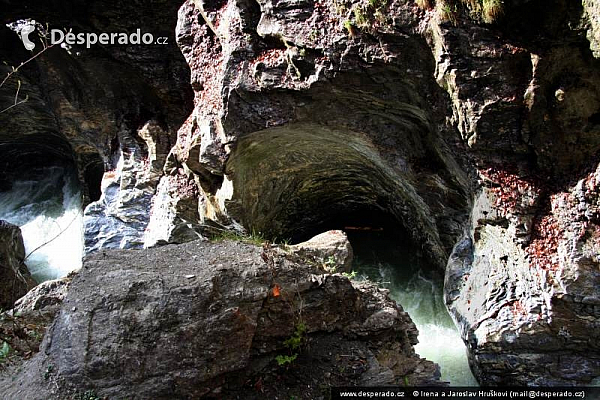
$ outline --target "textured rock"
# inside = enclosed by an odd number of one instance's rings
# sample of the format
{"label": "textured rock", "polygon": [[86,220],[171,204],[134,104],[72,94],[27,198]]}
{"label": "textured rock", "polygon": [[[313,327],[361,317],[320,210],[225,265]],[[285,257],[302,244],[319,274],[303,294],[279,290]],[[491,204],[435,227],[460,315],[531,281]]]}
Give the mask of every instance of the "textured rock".
{"label": "textured rock", "polygon": [[352,266],[353,252],[351,245],[345,233],[341,231],[329,231],[318,235],[305,242],[296,245],[288,246],[291,251],[304,257],[313,259],[318,263],[330,269],[331,272],[350,272]]}
{"label": "textured rock", "polygon": [[538,196],[521,181],[522,193],[515,193],[516,203],[505,204],[506,198],[499,196],[498,188],[487,188],[478,196],[473,213],[473,225],[467,237],[456,246],[446,272],[446,300],[459,325],[470,350],[470,357],[476,375],[482,384],[501,385],[533,385],[548,386],[566,384],[587,384],[600,375],[600,306],[598,295],[600,284],[600,238],[598,201],[600,166],[583,180],[550,198],[549,210],[540,216],[527,216],[527,210],[532,214]]}
{"label": "textured rock", "polygon": [[[144,241],[144,232],[149,222],[150,216],[149,211],[152,206],[152,200],[162,173],[162,167],[167,155],[167,146],[158,139],[166,140],[167,133],[162,130],[156,121],[151,121],[138,130],[138,136],[146,142],[146,148],[142,147],[138,142],[124,134],[120,139],[121,146],[115,170],[104,173],[101,188],[102,195],[99,200],[87,206],[84,213],[84,227],[85,249],[86,253],[105,248],[138,248],[142,246]],[[149,149],[147,154],[145,149]]]}
{"label": "textured rock", "polygon": [[[597,376],[595,338],[577,327],[595,328],[595,319],[572,317],[571,329],[581,334],[567,337],[555,324],[566,315],[579,315],[573,303],[564,307],[553,304],[566,291],[554,273],[561,258],[579,257],[560,255],[572,240],[552,237],[577,225],[554,209],[557,197],[573,191],[572,180],[584,179],[584,173],[600,151],[597,111],[600,86],[597,63],[587,50],[594,24],[584,25],[581,2],[507,1],[498,23],[483,25],[460,5],[446,21],[405,1],[389,2],[378,12],[356,2],[280,3],[260,0],[260,9],[241,2],[223,4],[186,2],[180,9],[177,40],[191,68],[196,107],[189,124],[181,129],[172,155],[198,177],[203,199],[199,215],[225,223],[239,221],[248,229],[297,241],[325,229],[390,223],[404,227],[419,250],[434,264],[444,264],[466,224],[467,238],[456,246],[447,270],[447,298],[471,351],[471,359],[479,379],[488,384],[529,384],[584,383]],[[567,263],[576,282],[596,282],[595,268]],[[562,360],[577,364],[575,375]],[[201,133],[200,126],[210,126],[214,134]],[[562,353],[550,349],[560,341]],[[472,167],[464,167],[463,151]]]}
{"label": "textured rock", "polygon": [[[87,249],[138,247],[191,239],[207,225],[242,227],[272,238],[302,240],[329,229],[391,227],[406,231],[417,256],[442,269],[454,247],[447,270],[447,299],[469,345],[475,371],[483,383],[587,383],[597,374],[597,184],[596,169],[600,152],[600,77],[597,56],[597,0],[558,1],[507,0],[495,23],[484,23],[460,2],[444,17],[442,9],[422,10],[413,1],[366,2],[357,0],[304,2],[250,1],[187,1],[182,5],[163,0],[147,4],[137,0],[118,6],[109,2],[23,2],[7,0],[6,18],[47,16],[55,25],[73,24],[85,31],[126,31],[146,23],[149,29],[173,29],[183,59],[172,41],[170,47],[98,48],[75,58],[55,48],[22,71],[23,93],[30,95],[30,104],[1,116],[0,144],[10,160],[30,154],[51,159],[75,158],[86,182],[98,182],[105,171],[102,197],[86,209]],[[1,53],[16,66],[24,53],[14,33]],[[0,91],[0,98],[10,101],[17,87],[14,81]],[[193,90],[193,108],[186,89],[188,76]],[[11,175],[2,173],[3,186],[10,186]]]}
{"label": "textured rock", "polygon": [[61,279],[47,281],[40,283],[15,302],[12,314],[22,316],[34,313],[41,313],[45,315],[50,322],[59,310],[67,294],[69,286],[74,275],[73,273]]}
{"label": "textured rock", "polygon": [[[370,284],[354,284],[342,276],[323,274],[322,270],[301,262],[299,255],[235,242],[210,243],[197,241],[182,245],[173,245],[140,251],[104,251],[87,259],[84,267],[74,279],[62,309],[46,337],[41,351],[12,382],[3,382],[2,398],[62,398],[92,389],[98,396],[154,398],[194,398],[210,394],[232,397],[237,393],[247,398],[262,398],[272,392],[287,397],[301,387],[305,396],[315,397],[321,385],[329,385],[333,378],[337,384],[402,384],[407,381],[415,384],[436,383],[437,371],[433,364],[418,357],[411,346],[416,343],[417,331],[407,314],[381,290]],[[285,375],[293,375],[295,369],[311,368],[313,372],[302,376],[302,382],[283,387],[268,371],[277,371],[276,355],[289,354],[283,343],[296,330],[301,322],[306,328],[296,360],[285,368]],[[306,380],[316,377],[320,380],[306,392]],[[261,380],[262,391],[243,386]],[[357,359],[347,359],[347,354],[357,354]],[[53,367],[44,379],[49,364]]]}
{"label": "textured rock", "polygon": [[[175,133],[191,109],[191,90],[189,86],[189,70],[173,38],[179,5],[169,1],[158,0],[153,2],[117,3],[110,1],[91,4],[84,2],[34,2],[26,6],[17,1],[6,1],[3,5],[0,54],[7,65],[0,66],[1,76],[31,57],[16,34],[3,25],[21,18],[33,18],[39,22],[38,30],[48,22],[50,28],[73,28],[73,32],[134,32],[138,29],[167,39],[167,45],[95,45],[90,48],[75,44],[68,52],[58,46],[52,47],[25,65],[0,88],[0,111],[13,104],[19,81],[21,81],[20,99],[28,98],[27,102],[0,114],[0,143],[3,153],[2,170],[10,172],[8,180],[18,178],[18,169],[67,161],[75,162],[80,178],[84,185],[85,204],[99,200],[102,173],[116,170],[121,153],[125,154],[123,176],[119,176],[120,195],[116,195],[114,186],[106,186],[110,191],[89,211],[85,227],[88,250],[103,247],[141,246],[143,230],[147,224],[151,198],[162,172],[164,160],[175,139]],[[149,179],[141,179],[134,170],[150,170]],[[33,53],[41,50],[39,43]],[[140,188],[140,180],[146,187]],[[139,204],[139,212],[133,204]]]}
{"label": "textured rock", "polygon": [[587,33],[587,38],[590,43],[590,48],[596,58],[600,58],[600,2],[597,0],[583,0],[582,4],[584,8],[586,16],[588,19],[589,27]]}
{"label": "textured rock", "polygon": [[[460,231],[460,221],[467,208],[465,191],[466,177],[457,160],[452,157],[445,138],[454,136],[443,124],[443,92],[433,78],[431,50],[418,32],[418,15],[409,4],[394,4],[393,14],[406,16],[381,27],[382,31],[402,30],[407,35],[389,36],[385,45],[366,34],[355,40],[349,36],[333,3],[310,7],[300,2],[292,7],[271,1],[260,2],[260,11],[254,4],[229,2],[223,10],[216,4],[205,2],[204,11],[211,24],[206,23],[192,2],[188,1],[180,9],[177,39],[192,70],[192,83],[196,96],[195,109],[188,124],[179,131],[173,157],[198,177],[201,197],[200,217],[226,224],[237,221],[250,231],[261,232],[267,236],[302,241],[323,230],[370,223],[361,220],[360,215],[377,214],[380,220],[404,226],[415,243],[427,249],[422,253],[441,269]],[[444,197],[451,200],[445,203],[439,200]]]}
{"label": "textured rock", "polygon": [[198,191],[195,181],[182,174],[166,176],[162,178],[157,188],[157,192],[153,200],[150,219],[144,235],[144,247],[151,247],[159,244],[174,243],[182,243],[202,237],[200,231],[198,211]]}
{"label": "textured rock", "polygon": [[19,227],[6,222],[0,219],[0,308],[5,310],[11,308],[16,300],[25,294],[30,289],[35,286],[35,284],[24,262],[25,256],[25,250],[21,233]]}

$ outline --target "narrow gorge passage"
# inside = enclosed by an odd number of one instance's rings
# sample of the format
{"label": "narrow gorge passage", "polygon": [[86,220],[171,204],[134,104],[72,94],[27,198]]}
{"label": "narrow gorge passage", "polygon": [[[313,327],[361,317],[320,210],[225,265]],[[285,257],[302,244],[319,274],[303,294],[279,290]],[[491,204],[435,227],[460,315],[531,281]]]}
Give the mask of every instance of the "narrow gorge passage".
{"label": "narrow gorge passage", "polygon": [[354,269],[359,279],[368,279],[391,291],[391,297],[407,311],[420,332],[419,343],[415,350],[422,357],[440,364],[442,379],[456,386],[478,386],[469,368],[465,346],[445,306],[443,298],[443,267],[434,261],[435,243],[437,232],[431,210],[416,188],[422,183],[408,171],[391,167],[368,138],[360,133],[307,123],[301,123],[256,132],[241,138],[228,164],[228,171],[233,180],[233,195],[227,206],[231,213],[239,219],[248,231],[261,234],[274,241],[289,239],[293,244],[303,241],[315,235],[331,229],[344,230],[347,234],[355,252]]}
{"label": "narrow gorge passage", "polygon": [[11,182],[6,182],[0,193],[0,218],[21,227],[27,257],[25,261],[34,279],[38,282],[60,278],[81,267],[83,252],[83,225],[81,188],[73,167],[59,166],[35,167],[21,173]]}
{"label": "narrow gorge passage", "polygon": [[391,291],[390,296],[408,312],[419,331],[419,342],[415,349],[419,355],[438,364],[441,371],[441,380],[448,382],[453,386],[479,386],[468,365],[467,351],[458,331],[445,306],[443,296],[443,276],[425,265],[400,231],[388,228],[383,230],[346,230],[354,251],[353,269],[359,279],[368,279]]}

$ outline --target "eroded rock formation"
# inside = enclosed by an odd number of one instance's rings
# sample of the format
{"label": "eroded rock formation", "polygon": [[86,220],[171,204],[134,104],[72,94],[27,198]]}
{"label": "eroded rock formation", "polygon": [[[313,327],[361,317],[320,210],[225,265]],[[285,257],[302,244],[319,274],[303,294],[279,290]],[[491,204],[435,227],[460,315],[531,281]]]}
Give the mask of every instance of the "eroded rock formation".
{"label": "eroded rock formation", "polygon": [[0,309],[6,310],[11,308],[16,300],[27,293],[29,290],[35,286],[35,282],[32,278],[24,262],[26,256],[23,241],[19,227],[0,220]]}
{"label": "eroded rock formation", "polygon": [[[219,243],[197,241],[183,245],[173,245],[138,251],[103,251],[89,258],[70,286],[68,295],[37,356],[25,364],[22,374],[3,383],[2,398],[64,398],[91,390],[101,397],[172,398],[197,398],[204,396],[259,398],[290,397],[317,398],[330,385],[360,385],[439,384],[435,365],[417,356],[412,347],[416,342],[417,332],[409,316],[379,288],[369,283],[353,283],[341,275],[326,273],[321,264],[310,262],[293,251],[227,241]],[[300,329],[301,346],[292,349],[283,344]],[[278,366],[276,356],[293,356],[294,360],[287,366]],[[294,383],[295,370],[302,378]]]}
{"label": "eroded rock formation", "polygon": [[[455,7],[420,8],[412,1],[246,1],[188,0],[182,5],[158,0],[150,5],[75,2],[74,11],[64,14],[82,30],[127,30],[144,23],[149,30],[175,32],[170,47],[73,49],[77,56],[55,48],[22,70],[23,91],[31,101],[0,116],[4,125],[0,143],[11,159],[25,154],[75,160],[90,195],[93,181],[102,192],[86,210],[86,242],[88,251],[184,242],[216,229],[246,230],[272,238],[302,240],[327,229],[367,225],[405,230],[419,257],[446,274],[447,302],[469,346],[472,363],[480,382],[494,384],[585,383],[600,375],[598,336],[599,279],[598,156],[600,148],[600,90],[597,1],[505,0],[503,11],[492,18],[481,13],[476,2],[448,2]],[[59,12],[36,1],[37,10],[10,0],[10,19],[43,16],[59,26],[68,20]],[[24,58],[13,32],[2,30],[12,47],[3,51],[11,62]],[[1,87],[2,98],[13,99],[17,84]],[[191,98],[185,62],[190,67]],[[0,177],[6,187],[11,177]]]}

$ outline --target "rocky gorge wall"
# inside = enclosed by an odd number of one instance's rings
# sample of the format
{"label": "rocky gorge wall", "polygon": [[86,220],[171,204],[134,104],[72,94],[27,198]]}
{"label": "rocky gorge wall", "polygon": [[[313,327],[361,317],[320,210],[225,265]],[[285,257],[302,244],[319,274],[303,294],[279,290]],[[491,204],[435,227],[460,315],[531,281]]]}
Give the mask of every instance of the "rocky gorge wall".
{"label": "rocky gorge wall", "polygon": [[[492,21],[474,2],[350,1],[187,1],[181,5],[156,0],[149,4],[130,3],[127,10],[111,2],[98,2],[89,10],[81,3],[65,15],[42,4],[27,9],[12,1],[4,21],[25,17],[45,18],[55,25],[76,24],[79,30],[127,30],[139,25],[175,36],[168,48],[141,47],[129,52],[117,47],[100,47],[77,57],[53,48],[23,70],[24,89],[32,100],[0,117],[5,123],[0,140],[8,160],[51,157],[74,161],[91,203],[85,210],[86,249],[127,248],[183,242],[227,228],[259,232],[269,237],[303,240],[326,229],[377,222],[403,228],[420,257],[446,274],[446,301],[468,345],[472,366],[482,384],[536,384],[587,383],[600,375],[598,339],[600,254],[598,151],[600,147],[600,87],[598,55],[598,7],[595,1],[508,0]],[[7,56],[22,44],[4,29],[10,47],[1,53]],[[1,86],[3,99],[14,97],[15,86]],[[8,182],[13,169],[5,167]]]}

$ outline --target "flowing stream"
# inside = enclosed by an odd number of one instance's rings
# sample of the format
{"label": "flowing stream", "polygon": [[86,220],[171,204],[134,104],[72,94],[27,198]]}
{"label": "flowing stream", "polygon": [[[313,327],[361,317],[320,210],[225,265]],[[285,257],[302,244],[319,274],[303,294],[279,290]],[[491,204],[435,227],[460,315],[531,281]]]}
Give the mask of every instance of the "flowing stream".
{"label": "flowing stream", "polygon": [[409,247],[398,246],[398,241],[390,238],[379,232],[348,234],[355,253],[354,269],[360,277],[373,281],[390,290],[390,296],[401,305],[409,314],[419,331],[419,343],[414,349],[421,356],[440,365],[442,380],[448,382],[453,386],[479,386],[468,366],[466,348],[455,325],[447,311],[443,298],[443,278],[422,270],[419,266],[419,261]]}
{"label": "flowing stream", "polygon": [[25,173],[22,179],[14,182],[10,191],[0,192],[0,218],[19,226],[22,232],[27,257],[25,261],[34,279],[38,282],[59,278],[80,267],[83,253],[83,224],[81,195],[77,178],[66,168],[57,166],[36,169]]}

